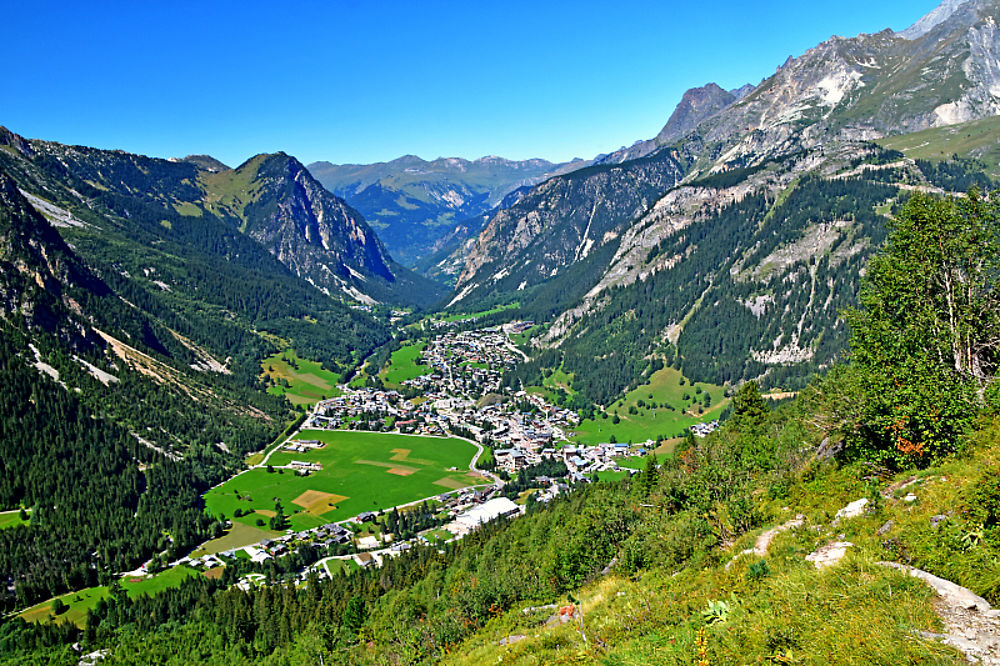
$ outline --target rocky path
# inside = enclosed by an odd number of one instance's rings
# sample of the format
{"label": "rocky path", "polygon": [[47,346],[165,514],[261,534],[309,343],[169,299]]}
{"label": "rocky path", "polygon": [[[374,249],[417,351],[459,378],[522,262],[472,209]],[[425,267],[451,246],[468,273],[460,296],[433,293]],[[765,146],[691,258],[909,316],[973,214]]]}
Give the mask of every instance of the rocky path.
{"label": "rocky path", "polygon": [[961,651],[970,663],[982,664],[986,666],[1000,666],[1000,610],[993,609],[988,602],[968,589],[924,571],[908,566],[892,562],[879,562],[880,565],[897,569],[922,580],[934,589],[940,597],[933,606],[945,625],[945,633],[919,632],[925,639],[938,640]]}

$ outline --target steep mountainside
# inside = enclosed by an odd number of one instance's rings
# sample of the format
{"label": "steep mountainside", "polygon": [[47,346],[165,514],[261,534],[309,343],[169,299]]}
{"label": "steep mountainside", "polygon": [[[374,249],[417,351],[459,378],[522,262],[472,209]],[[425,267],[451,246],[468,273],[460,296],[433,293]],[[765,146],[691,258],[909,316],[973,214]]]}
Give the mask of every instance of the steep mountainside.
{"label": "steep mountainside", "polygon": [[[0,280],[0,317],[28,331],[41,330],[56,335],[75,349],[96,345],[96,337],[71,317],[71,310],[80,310],[81,293],[97,298],[110,296],[110,289],[87,270],[69,249],[54,228],[44,221],[18,190],[13,180],[0,170]],[[67,288],[79,289],[75,299]]]}
{"label": "steep mountainside", "polygon": [[622,148],[609,154],[600,156],[594,160],[596,164],[616,164],[644,157],[673,142],[695,129],[700,123],[714,116],[754,91],[754,85],[747,84],[731,91],[722,90],[716,83],[710,83],[702,87],[690,89],[685,93],[666,124],[654,139],[638,141],[631,146]]}
{"label": "steep mountainside", "polygon": [[680,181],[684,169],[669,153],[619,165],[598,165],[551,179],[531,190],[513,206],[496,214],[470,249],[456,287],[458,292],[452,303],[469,302],[521,291],[541,284],[567,268],[587,259],[593,252],[613,244],[630,222],[646,212],[660,194]]}
{"label": "steep mountainside", "polygon": [[323,188],[297,160],[283,153],[259,155],[233,170],[200,173],[205,190],[204,204],[207,209],[225,218],[238,220],[239,229],[258,242],[294,273],[331,295],[343,293],[363,303],[398,302],[430,306],[442,297],[442,291],[431,282],[394,263],[361,214]]}
{"label": "steep mountainside", "polygon": [[[679,139],[643,158],[615,165],[629,180],[607,178],[599,165],[569,177],[590,180],[590,187],[558,189],[559,178],[535,187],[513,208],[496,214],[464,258],[453,307],[470,309],[500,301],[520,302],[522,316],[544,321],[559,315],[534,341],[546,362],[571,374],[582,405],[593,399],[604,404],[654,366],[654,360],[681,365],[688,377],[723,383],[758,377],[774,385],[800,385],[807,375],[833,360],[846,339],[837,312],[854,300],[859,272],[883,233],[893,202],[912,189],[954,192],[991,185],[982,164],[966,161],[935,164],[881,149],[869,140],[991,115],[1000,110],[997,64],[1000,48],[995,29],[1000,5],[994,0],[972,0],[938,13],[908,39],[888,31],[850,39],[834,38],[790,61],[743,98],[729,103],[723,90],[710,88],[689,96],[676,115]],[[643,206],[618,206],[619,216],[583,234],[595,202],[627,202],[630,198]],[[707,118],[690,130],[683,121],[704,95]],[[649,171],[652,163],[674,165],[674,181]]]}
{"label": "steep mountainside", "polygon": [[[108,574],[134,567],[161,551],[175,554],[212,534],[215,521],[202,513],[197,496],[229,472],[246,453],[273,439],[287,411],[277,398],[252,389],[257,377],[233,357],[222,361],[153,314],[156,306],[138,289],[126,290],[126,300],[78,256],[12,179],[0,168],[0,369],[6,393],[0,411],[0,504],[3,508],[32,507],[31,526],[0,531],[0,579],[7,582],[0,594],[0,608],[9,609],[77,587],[92,585]],[[218,324],[210,332],[223,339],[232,332]],[[168,320],[177,325],[187,314],[179,310]],[[207,331],[211,324],[201,323],[193,332]],[[255,353],[251,343],[244,353]]]}
{"label": "steep mountainside", "polygon": [[[439,297],[435,286],[394,264],[360,215],[340,200],[324,190],[295,159],[283,154],[255,157],[234,171],[210,157],[196,156],[182,160],[160,160],[127,153],[25,139],[0,128],[0,147],[8,146],[0,157],[21,187],[59,205],[45,190],[59,191],[58,200],[75,205],[94,199],[112,215],[135,223],[117,226],[128,234],[142,227],[152,233],[186,237],[230,259],[238,255],[243,266],[259,269],[278,263],[251,259],[262,251],[260,241],[289,270],[330,294],[363,301],[429,305]],[[223,237],[209,243],[205,234]]]}
{"label": "steep mountainside", "polygon": [[440,248],[439,242],[454,231],[459,223],[486,213],[498,206],[506,195],[517,188],[538,183],[552,175],[586,165],[582,162],[555,164],[539,159],[516,161],[491,156],[472,161],[456,158],[442,158],[428,162],[414,156],[406,156],[389,162],[366,165],[335,165],[328,162],[317,162],[309,165],[309,170],[328,190],[343,198],[364,215],[394,257],[409,265]]}

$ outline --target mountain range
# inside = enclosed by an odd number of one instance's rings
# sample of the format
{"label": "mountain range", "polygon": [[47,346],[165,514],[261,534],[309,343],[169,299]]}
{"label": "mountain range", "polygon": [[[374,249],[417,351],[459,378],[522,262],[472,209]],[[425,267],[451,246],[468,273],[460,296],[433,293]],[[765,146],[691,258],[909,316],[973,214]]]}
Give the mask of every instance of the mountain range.
{"label": "mountain range", "polygon": [[451,243],[475,235],[481,229],[472,220],[496,208],[514,190],[536,184],[549,177],[585,165],[582,160],[557,165],[541,159],[516,161],[490,156],[471,161],[458,158],[440,158],[429,162],[409,154],[390,162],[365,165],[338,165],[327,162],[316,162],[309,165],[310,172],[331,192],[349,202],[375,228],[392,255],[409,265]]}
{"label": "mountain range", "polygon": [[[712,85],[689,91],[660,136],[570,174],[553,177],[528,191],[512,206],[493,215],[480,234],[440,263],[459,270],[451,308],[474,309],[516,301],[525,316],[555,322],[534,341],[539,350],[556,350],[557,363],[578,374],[576,388],[618,371],[621,378],[587,394],[605,401],[636,379],[649,359],[661,356],[682,366],[697,379],[732,382],[754,378],[777,384],[796,384],[834,359],[845,341],[837,311],[853,301],[859,270],[880,239],[891,207],[911,190],[958,192],[973,184],[989,188],[987,173],[998,166],[927,153],[927,146],[907,147],[901,138],[916,132],[984,123],[1000,111],[1000,37],[996,30],[1000,6],[995,0],[947,2],[909,30],[831,39],[782,65],[758,86],[733,93]],[[988,126],[961,148],[965,155],[988,156],[998,137]],[[917,151],[913,155],[886,149],[898,145]],[[620,330],[623,344],[606,344]],[[853,207],[839,204],[846,195],[855,199]]]}

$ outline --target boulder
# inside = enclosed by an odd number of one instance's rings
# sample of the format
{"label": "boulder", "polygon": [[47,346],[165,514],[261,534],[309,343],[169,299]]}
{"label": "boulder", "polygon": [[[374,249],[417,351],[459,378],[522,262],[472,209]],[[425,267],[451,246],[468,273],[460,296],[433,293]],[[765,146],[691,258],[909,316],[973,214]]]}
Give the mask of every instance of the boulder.
{"label": "boulder", "polygon": [[806,561],[813,562],[817,569],[822,569],[837,564],[846,554],[848,549],[854,545],[853,543],[844,541],[837,541],[822,547],[806,556]]}

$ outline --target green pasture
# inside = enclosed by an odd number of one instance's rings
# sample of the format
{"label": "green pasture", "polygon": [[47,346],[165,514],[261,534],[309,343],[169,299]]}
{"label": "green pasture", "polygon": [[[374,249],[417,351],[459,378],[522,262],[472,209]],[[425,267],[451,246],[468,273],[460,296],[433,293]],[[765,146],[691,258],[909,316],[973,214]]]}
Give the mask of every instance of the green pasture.
{"label": "green pasture", "polygon": [[323,565],[329,575],[333,577],[342,571],[347,574],[360,570],[360,566],[352,559],[329,559],[324,561]]}
{"label": "green pasture", "polygon": [[[110,586],[100,586],[69,593],[56,597],[68,606],[67,610],[57,616],[53,616],[52,607],[55,598],[36,605],[20,613],[20,617],[30,622],[41,622],[54,621],[59,622],[68,621],[82,628],[86,619],[87,611],[95,607],[99,600],[108,597],[110,593]],[[148,577],[126,578],[122,579],[122,587],[130,598],[134,599],[140,596],[154,594],[168,588],[177,587],[187,578],[199,575],[195,570],[181,565]]]}
{"label": "green pasture", "polygon": [[[265,539],[272,539],[277,536],[281,536],[283,532],[273,531],[253,525],[254,520],[258,517],[262,517],[266,522],[267,518],[260,515],[255,515],[243,522],[238,519],[233,521],[233,526],[222,536],[204,543],[190,555],[194,557],[200,557],[207,554],[216,554],[258,543]],[[231,514],[227,514],[227,518],[231,518]]]}
{"label": "green pasture", "polygon": [[[0,513],[0,530],[15,527],[21,525],[27,525],[30,521],[30,515],[29,516],[29,521],[21,520],[20,515],[20,510],[13,510],[15,511],[4,512]],[[31,510],[28,510],[29,515]]]}
{"label": "green pasture", "polygon": [[426,347],[426,343],[417,343],[404,346],[392,353],[389,362],[381,374],[383,382],[389,387],[398,387],[404,381],[416,378],[431,372],[431,368],[419,363],[420,355]]}
{"label": "green pasture", "polygon": [[508,310],[516,309],[520,306],[518,302],[498,306],[491,309],[472,313],[457,313],[438,319],[438,321],[453,322],[469,319],[476,319],[493,314],[496,314]]}
{"label": "green pasture", "polygon": [[943,160],[949,159],[954,155],[974,157],[981,159],[987,164],[989,173],[995,177],[1000,173],[1000,118],[993,116],[961,124],[929,129],[909,134],[887,137],[876,142],[886,148],[900,151],[907,157],[914,159]]}
{"label": "green pasture", "polygon": [[[639,387],[606,408],[603,416],[585,420],[576,428],[574,440],[580,443],[595,444],[609,441],[612,434],[619,443],[631,441],[637,443],[663,436],[674,437],[695,423],[710,421],[718,417],[729,403],[729,399],[724,397],[724,387],[703,383],[692,383],[684,378],[680,371],[673,368],[665,368],[654,374],[648,383]],[[706,392],[711,398],[711,407],[704,409],[703,402]],[[613,422],[616,412],[619,418],[618,425]],[[630,406],[635,408],[636,414],[630,414]],[[662,406],[670,405],[673,409]]]}
{"label": "green pasture", "polygon": [[[286,349],[267,358],[261,364],[263,374],[272,384],[268,389],[269,393],[286,397],[293,405],[312,405],[322,399],[342,395],[337,386],[340,380],[339,375],[323,368],[321,363],[299,358],[293,349]],[[288,381],[289,386],[285,387],[276,383],[280,380]]]}
{"label": "green pasture", "polygon": [[304,453],[277,452],[268,461],[275,467],[297,460],[321,463],[323,469],[302,477],[289,469],[268,473],[263,467],[250,470],[206,493],[205,500],[208,511],[214,515],[223,514],[231,518],[237,508],[254,513],[236,518],[233,522],[253,526],[259,517],[267,521],[275,507],[275,498],[279,498],[293,530],[299,530],[349,518],[363,512],[391,507],[482,482],[468,473],[468,465],[475,452],[473,445],[460,439],[423,437],[381,433],[306,430],[299,433],[296,439],[326,441],[326,447]]}

